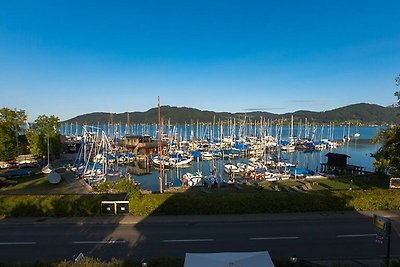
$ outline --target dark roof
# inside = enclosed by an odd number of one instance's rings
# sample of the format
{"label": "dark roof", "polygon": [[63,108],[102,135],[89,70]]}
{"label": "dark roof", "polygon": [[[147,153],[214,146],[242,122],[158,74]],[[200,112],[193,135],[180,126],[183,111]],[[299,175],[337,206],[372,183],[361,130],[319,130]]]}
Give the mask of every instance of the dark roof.
{"label": "dark roof", "polygon": [[328,153],[324,156],[328,157],[339,158],[343,158],[345,157],[350,158],[350,156],[345,154],[337,153]]}
{"label": "dark roof", "polygon": [[128,200],[128,196],[127,193],[109,193],[107,194],[103,194],[101,195],[101,199],[104,201],[119,201]]}

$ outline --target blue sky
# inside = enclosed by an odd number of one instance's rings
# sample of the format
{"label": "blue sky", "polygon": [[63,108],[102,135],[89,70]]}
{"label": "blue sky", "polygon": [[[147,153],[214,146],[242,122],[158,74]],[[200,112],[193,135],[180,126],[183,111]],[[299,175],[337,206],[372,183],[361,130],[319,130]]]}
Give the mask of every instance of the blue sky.
{"label": "blue sky", "polygon": [[214,111],[244,112],[254,110],[282,113],[303,110],[323,111],[354,103],[367,102],[386,106],[396,102],[393,94],[396,89],[394,78],[400,71],[400,1],[346,1],[342,0],[278,1],[97,1],[0,1],[0,106],[26,110],[31,121],[41,114],[56,115],[62,120],[81,114],[99,111],[108,112],[143,111],[156,106],[159,95],[162,105],[185,106]]}

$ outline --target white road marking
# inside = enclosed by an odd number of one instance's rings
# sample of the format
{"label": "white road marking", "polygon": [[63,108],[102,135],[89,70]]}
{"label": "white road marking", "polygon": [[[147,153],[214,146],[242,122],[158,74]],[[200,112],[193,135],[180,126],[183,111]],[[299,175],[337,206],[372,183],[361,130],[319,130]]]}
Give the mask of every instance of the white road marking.
{"label": "white road marking", "polygon": [[284,240],[299,239],[299,237],[251,237],[253,238],[249,238],[249,240]]}
{"label": "white road marking", "polygon": [[34,245],[38,243],[35,242],[0,242],[0,245]]}
{"label": "white road marking", "polygon": [[123,240],[105,240],[103,241],[74,241],[71,243],[76,244],[123,244],[127,242]]}
{"label": "white road marking", "polygon": [[163,240],[162,242],[166,243],[179,242],[211,242],[215,240],[213,239],[184,239],[180,240]]}
{"label": "white road marking", "polygon": [[336,235],[337,238],[344,238],[359,237],[369,237],[376,236],[376,234],[354,234],[350,235]]}

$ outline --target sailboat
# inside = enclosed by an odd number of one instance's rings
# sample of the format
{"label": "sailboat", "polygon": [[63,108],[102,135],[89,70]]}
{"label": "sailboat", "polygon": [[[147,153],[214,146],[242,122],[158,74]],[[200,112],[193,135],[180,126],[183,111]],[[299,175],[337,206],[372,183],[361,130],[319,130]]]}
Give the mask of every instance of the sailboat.
{"label": "sailboat", "polygon": [[42,173],[46,174],[50,174],[52,171],[52,166],[50,164],[50,157],[49,153],[50,155],[49,148],[49,136],[48,134],[47,143],[47,165],[43,167],[41,171],[42,171]]}
{"label": "sailboat", "polygon": [[49,143],[49,136],[48,134],[47,147],[48,153],[47,158],[48,162],[46,166],[41,169],[42,173],[47,174],[48,174],[48,179],[49,183],[53,184],[57,184],[61,182],[61,175],[54,170],[50,164],[50,160]]}
{"label": "sailboat", "polygon": [[360,133],[358,131],[358,122],[357,120],[356,131],[354,134],[354,137],[360,137]]}

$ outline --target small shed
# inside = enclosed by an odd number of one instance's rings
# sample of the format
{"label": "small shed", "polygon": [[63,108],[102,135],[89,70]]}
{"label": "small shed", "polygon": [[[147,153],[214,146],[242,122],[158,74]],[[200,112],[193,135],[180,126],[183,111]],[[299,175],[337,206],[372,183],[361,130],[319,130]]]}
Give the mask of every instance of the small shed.
{"label": "small shed", "polygon": [[360,175],[365,173],[364,169],[365,168],[360,166],[350,165],[347,164],[347,159],[351,157],[345,154],[335,153],[327,153],[325,156],[328,158],[327,163],[321,163],[321,172],[330,174],[339,175]]}
{"label": "small shed", "polygon": [[[131,152],[136,155],[151,155],[155,153],[157,149],[158,145],[158,141],[154,140],[153,139],[153,138],[147,135],[134,135],[132,136],[127,136],[119,142],[119,146],[123,147],[127,150]],[[168,145],[167,141],[162,141],[162,147],[166,147]]]}
{"label": "small shed", "polygon": [[335,153],[327,153],[325,156],[328,158],[327,163],[328,166],[341,167],[346,167],[347,165],[347,158],[349,158],[351,157],[345,154]]}
{"label": "small shed", "polygon": [[152,142],[154,140],[148,135],[128,135],[130,136],[126,136],[123,141],[123,145],[135,147],[140,144]]}

